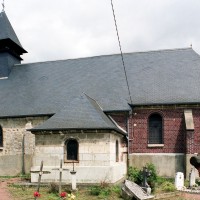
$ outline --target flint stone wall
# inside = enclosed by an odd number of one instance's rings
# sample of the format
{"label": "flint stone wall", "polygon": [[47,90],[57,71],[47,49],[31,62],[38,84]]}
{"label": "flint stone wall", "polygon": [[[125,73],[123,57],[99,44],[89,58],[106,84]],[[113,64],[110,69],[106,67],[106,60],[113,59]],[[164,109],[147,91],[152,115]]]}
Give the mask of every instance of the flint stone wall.
{"label": "flint stone wall", "polygon": [[3,132],[3,147],[0,147],[0,176],[4,176],[11,175],[13,176],[21,173],[22,172],[23,164],[23,151],[24,153],[24,164],[25,172],[29,174],[32,163],[32,158],[35,146],[35,137],[31,132],[27,131],[26,130],[42,123],[48,119],[48,117],[26,117],[22,118],[8,118],[0,119],[0,124],[2,128]]}

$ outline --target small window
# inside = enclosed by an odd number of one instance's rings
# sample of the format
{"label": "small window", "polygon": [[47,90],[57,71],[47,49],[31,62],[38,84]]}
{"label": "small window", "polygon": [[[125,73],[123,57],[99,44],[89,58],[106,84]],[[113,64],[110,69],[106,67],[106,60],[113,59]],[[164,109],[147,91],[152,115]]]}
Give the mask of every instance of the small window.
{"label": "small window", "polygon": [[74,139],[69,139],[71,140],[67,140],[65,144],[66,152],[66,160],[69,161],[77,161],[78,159],[78,142]]}
{"label": "small window", "polygon": [[148,139],[149,139],[148,143],[151,144],[163,144],[163,130],[162,117],[158,114],[152,114],[149,118],[149,134]]}
{"label": "small window", "polygon": [[0,147],[3,147],[3,130],[1,126],[0,127]]}
{"label": "small window", "polygon": [[116,144],[116,162],[119,162],[119,144],[117,139]]}

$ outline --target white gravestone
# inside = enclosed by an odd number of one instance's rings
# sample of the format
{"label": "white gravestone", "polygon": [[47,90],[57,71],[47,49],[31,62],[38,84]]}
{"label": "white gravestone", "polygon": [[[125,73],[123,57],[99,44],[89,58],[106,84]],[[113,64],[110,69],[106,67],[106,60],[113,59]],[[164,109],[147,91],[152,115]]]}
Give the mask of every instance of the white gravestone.
{"label": "white gravestone", "polygon": [[175,178],[175,186],[177,190],[182,190],[184,187],[184,174],[181,172],[177,172]]}
{"label": "white gravestone", "polygon": [[189,186],[192,187],[196,184],[195,175],[195,169],[194,166],[191,170],[190,174],[189,175]]}

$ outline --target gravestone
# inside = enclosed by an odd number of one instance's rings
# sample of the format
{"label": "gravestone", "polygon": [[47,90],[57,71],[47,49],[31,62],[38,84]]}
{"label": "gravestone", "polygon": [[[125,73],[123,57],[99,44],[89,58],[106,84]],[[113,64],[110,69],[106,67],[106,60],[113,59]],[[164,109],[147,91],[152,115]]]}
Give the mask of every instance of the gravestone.
{"label": "gravestone", "polygon": [[194,166],[191,170],[190,174],[189,175],[189,186],[192,187],[196,184],[195,171],[195,169]]}
{"label": "gravestone", "polygon": [[124,200],[132,200],[134,198],[137,200],[145,200],[149,199],[150,200],[154,198],[154,196],[152,195],[147,194],[140,186],[133,182],[132,181],[126,180],[122,188],[122,196]]}
{"label": "gravestone", "polygon": [[184,174],[181,172],[177,172],[175,178],[175,186],[177,190],[182,190],[184,186]]}

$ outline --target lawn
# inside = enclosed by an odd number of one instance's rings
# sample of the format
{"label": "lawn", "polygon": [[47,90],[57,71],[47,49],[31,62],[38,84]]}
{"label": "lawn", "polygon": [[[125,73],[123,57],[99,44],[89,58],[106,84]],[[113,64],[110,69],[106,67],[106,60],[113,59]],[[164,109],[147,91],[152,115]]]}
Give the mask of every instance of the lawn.
{"label": "lawn", "polygon": [[[121,187],[118,185],[109,186],[106,184],[102,184],[104,185],[100,185],[84,187],[79,188],[76,192],[72,193],[76,196],[75,200],[110,200],[124,200],[120,197]],[[3,180],[1,176],[0,181],[4,181],[8,183],[8,189],[12,196],[12,200],[29,200],[34,199],[34,195],[33,195],[36,190],[36,186],[27,186],[21,185],[21,181],[25,182],[24,181],[24,179],[18,178],[15,180],[8,178],[3,178]],[[58,189],[58,185],[54,183],[53,183],[48,186],[43,186],[40,188],[40,192],[41,196],[37,199],[39,200],[61,200],[57,191]],[[159,179],[157,183],[156,184],[156,188],[154,192],[156,199],[160,199],[158,195],[168,192],[168,194],[170,193],[172,188],[172,184],[164,179]],[[173,196],[166,198],[163,199],[167,200],[200,200],[200,195],[189,194],[183,193],[179,193],[175,195],[177,196]],[[63,191],[68,193],[69,195],[70,193],[69,189],[63,187]],[[65,199],[68,200],[70,199]]]}
{"label": "lawn", "polygon": [[[120,188],[119,186],[115,186],[103,188],[98,189],[99,187],[98,185],[98,188],[94,187],[90,187],[78,189],[77,191],[73,193],[76,196],[75,200],[94,200],[98,199],[111,200],[122,200],[122,198],[120,196]],[[10,183],[9,190],[15,200],[23,200],[34,199],[34,195],[33,195],[36,189],[35,187],[20,186],[16,184],[11,184]],[[49,187],[41,187],[40,190],[41,197],[37,199],[44,200],[60,200],[63,199],[59,197],[58,193],[52,192],[51,193]],[[65,189],[64,191],[68,192],[66,193],[71,193]]]}

